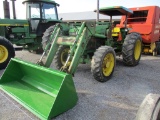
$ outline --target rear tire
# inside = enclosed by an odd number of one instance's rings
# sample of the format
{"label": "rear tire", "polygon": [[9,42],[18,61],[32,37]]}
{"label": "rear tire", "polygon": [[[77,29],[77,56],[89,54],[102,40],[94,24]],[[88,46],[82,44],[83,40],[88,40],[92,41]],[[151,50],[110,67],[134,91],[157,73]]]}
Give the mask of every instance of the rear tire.
{"label": "rear tire", "polygon": [[160,120],[160,95],[156,94],[148,94],[145,98],[141,104],[139,108],[136,116],[136,120]]}
{"label": "rear tire", "polygon": [[0,70],[3,69],[5,69],[7,65],[11,58],[13,58],[15,55],[15,51],[13,46],[12,43],[5,38],[0,36]]}
{"label": "rear tire", "polygon": [[136,33],[131,33],[127,35],[125,39],[122,47],[122,51],[123,61],[125,65],[130,66],[136,66],[139,62],[141,57],[142,49],[142,40],[140,34]]}
{"label": "rear tire", "polygon": [[70,47],[68,46],[64,46],[63,45],[59,46],[59,47],[54,58],[56,68],[58,69],[62,69],[61,68],[65,63],[67,59],[69,50],[70,50]]}
{"label": "rear tire", "polygon": [[108,81],[111,77],[113,73],[114,69],[116,65],[116,57],[115,52],[113,48],[109,46],[102,46],[98,48],[94,54],[92,58],[91,65],[91,71],[93,75],[93,76],[96,80],[100,82],[104,82]]}
{"label": "rear tire", "polygon": [[54,25],[52,26],[51,26],[47,29],[46,30],[44,33],[43,37],[42,38],[42,46],[43,50],[44,50],[49,41],[49,39],[51,35],[51,34],[53,31],[55,27],[55,25]]}

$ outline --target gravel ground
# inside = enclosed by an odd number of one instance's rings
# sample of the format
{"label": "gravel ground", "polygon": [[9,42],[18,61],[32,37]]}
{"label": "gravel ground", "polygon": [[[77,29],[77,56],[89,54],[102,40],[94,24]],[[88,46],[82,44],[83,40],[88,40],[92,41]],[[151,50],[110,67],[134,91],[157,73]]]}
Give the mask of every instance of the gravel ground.
{"label": "gravel ground", "polygon": [[[146,95],[150,93],[156,93],[156,94],[160,93],[160,73],[159,75],[160,67],[160,56],[155,57],[148,55],[143,55],[139,65],[135,67],[128,67],[124,66],[121,57],[117,57],[117,63],[112,79],[104,83],[100,83],[95,80],[94,79],[91,74],[89,65],[79,65],[79,66],[75,75],[74,80],[79,99],[77,105],[72,109],[58,116],[53,120],[134,120],[139,106]],[[8,96],[4,92],[0,91],[0,120],[39,120],[33,114],[24,108]],[[39,59],[40,55],[32,54],[26,51],[16,51],[16,57],[35,63]],[[2,75],[3,71],[0,71],[0,75]],[[50,67],[54,68],[54,64]]]}

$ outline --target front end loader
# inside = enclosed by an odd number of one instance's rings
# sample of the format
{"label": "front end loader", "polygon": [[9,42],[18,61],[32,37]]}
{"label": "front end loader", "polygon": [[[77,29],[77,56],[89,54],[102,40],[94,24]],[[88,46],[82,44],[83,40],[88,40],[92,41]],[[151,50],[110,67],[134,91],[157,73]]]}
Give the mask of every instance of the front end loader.
{"label": "front end loader", "polygon": [[[41,57],[36,64],[30,63],[16,59],[12,59],[9,64],[0,80],[0,84],[3,91],[4,91],[36,115],[42,119],[50,119],[62,113],[71,108],[76,104],[77,100],[77,96],[72,77],[76,71],[79,64],[91,64],[91,71],[93,76],[97,81],[101,82],[105,82],[111,78],[113,74],[116,63],[116,55],[122,55],[124,64],[130,66],[135,66],[138,64],[141,57],[141,49],[142,43],[140,35],[137,33],[129,33],[129,28],[125,25],[121,27],[113,27],[112,16],[117,15],[125,15],[132,14],[132,11],[126,8],[122,7],[111,7],[107,8],[103,8],[99,10],[100,13],[105,14],[111,16],[110,22],[99,22],[91,21],[79,23],[74,22],[70,23],[62,22],[64,23],[57,23],[46,41],[46,36],[43,44],[44,48],[44,52]],[[57,70],[49,68],[54,59]],[[43,58],[46,54],[48,56],[44,62]]]}

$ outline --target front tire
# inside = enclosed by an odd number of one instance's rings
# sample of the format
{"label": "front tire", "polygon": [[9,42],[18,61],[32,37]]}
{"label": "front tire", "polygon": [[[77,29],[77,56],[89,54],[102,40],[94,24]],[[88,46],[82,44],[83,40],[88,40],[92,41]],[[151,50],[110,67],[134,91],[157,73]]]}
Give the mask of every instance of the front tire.
{"label": "front tire", "polygon": [[9,42],[11,41],[9,41],[5,38],[0,36],[0,70],[3,69],[5,69],[7,65],[11,58],[13,58],[15,55],[15,51],[13,45]]}
{"label": "front tire", "polygon": [[[54,59],[56,68],[58,69],[62,69],[61,68],[65,63],[67,59],[69,50],[70,50],[70,47],[69,46],[65,46],[61,45],[61,47],[60,45],[57,51]],[[70,63],[70,62],[69,61],[69,63]],[[68,66],[69,66],[69,65],[68,64]]]}
{"label": "front tire", "polygon": [[93,75],[93,76],[96,80],[100,82],[104,82],[108,81],[111,77],[113,73],[114,69],[116,65],[116,57],[115,52],[113,48],[109,46],[102,46],[98,48],[94,54],[93,58],[92,56],[91,67],[91,71]]}
{"label": "front tire", "polygon": [[136,33],[131,33],[127,35],[124,41],[122,48],[122,55],[124,64],[128,66],[136,66],[139,62],[141,57],[142,49],[142,40],[140,34]]}

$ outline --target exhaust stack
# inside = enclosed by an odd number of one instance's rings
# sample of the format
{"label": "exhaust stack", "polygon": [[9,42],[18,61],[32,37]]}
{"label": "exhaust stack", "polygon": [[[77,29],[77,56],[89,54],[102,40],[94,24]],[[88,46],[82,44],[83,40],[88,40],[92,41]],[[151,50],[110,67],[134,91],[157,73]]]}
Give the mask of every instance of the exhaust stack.
{"label": "exhaust stack", "polygon": [[4,15],[4,18],[6,18],[10,19],[10,11],[9,2],[6,0],[4,1],[3,2]]}
{"label": "exhaust stack", "polygon": [[99,0],[97,0],[97,20],[95,21],[99,22]]}
{"label": "exhaust stack", "polygon": [[15,1],[17,0],[11,0],[12,2],[13,15],[13,19],[16,19],[16,15],[15,8]]}

